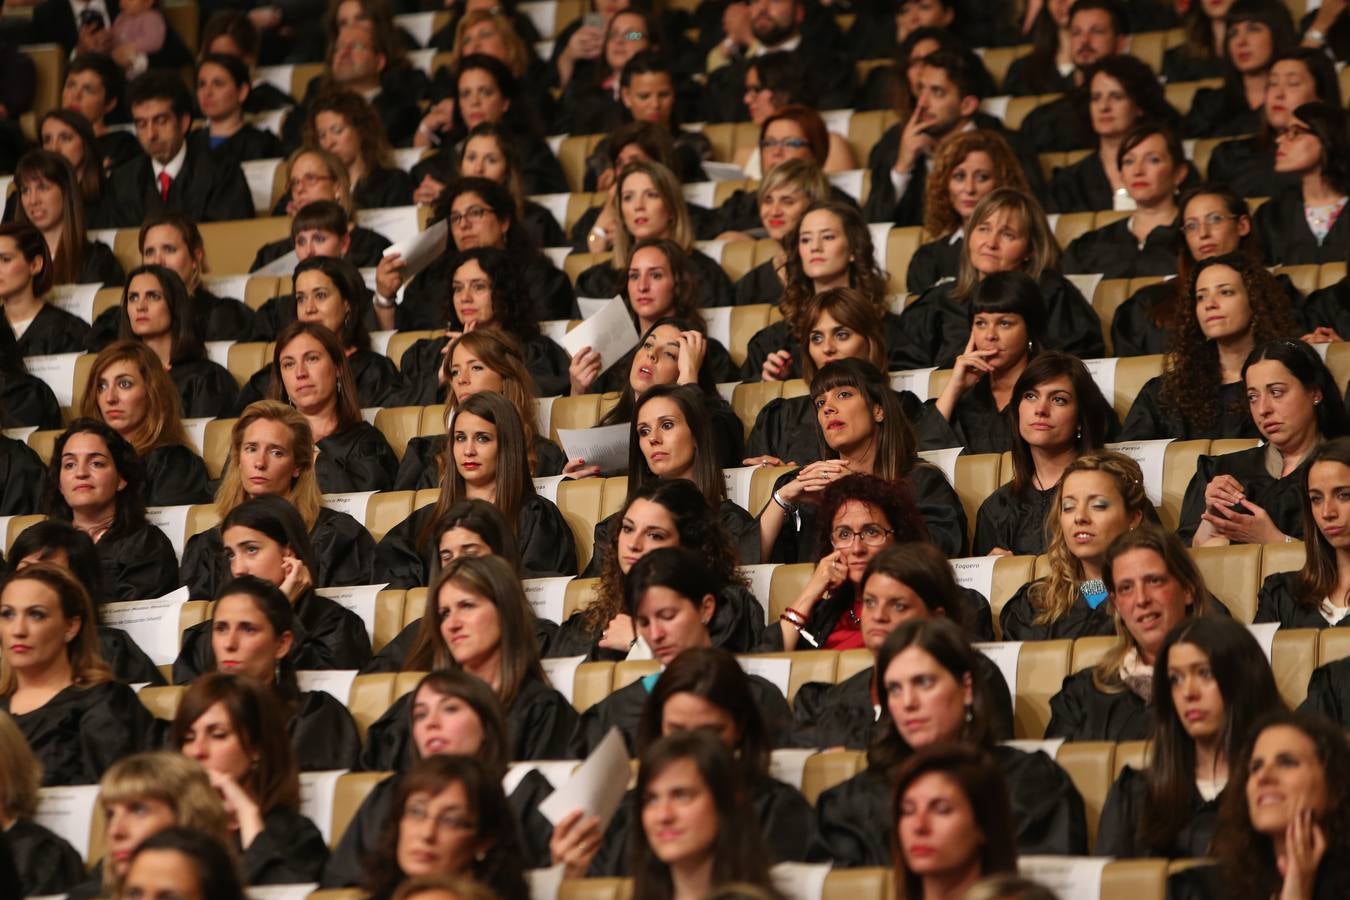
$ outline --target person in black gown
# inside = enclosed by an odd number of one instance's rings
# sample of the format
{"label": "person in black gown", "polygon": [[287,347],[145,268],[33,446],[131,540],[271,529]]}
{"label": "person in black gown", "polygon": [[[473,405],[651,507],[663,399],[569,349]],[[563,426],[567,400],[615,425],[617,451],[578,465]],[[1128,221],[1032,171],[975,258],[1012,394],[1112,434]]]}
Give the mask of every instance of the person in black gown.
{"label": "person in black gown", "polygon": [[751,197],[760,227],[745,234],[747,238],[762,232],[762,236],[777,242],[781,248],[769,258],[751,269],[734,284],[733,305],[739,306],[762,303],[777,304],[781,298],[785,283],[786,250],[782,248],[789,235],[795,233],[804,212],[810,205],[828,199],[830,195],[829,182],[813,160],[790,159],[775,166],[761,179],[758,189]]}
{"label": "person in black gown", "polygon": [[979,506],[972,543],[973,555],[1039,555],[1046,550],[1045,525],[1063,470],[1080,455],[1101,448],[1119,429],[1117,416],[1080,359],[1057,351],[1046,351],[1029,362],[1011,391],[1017,406],[1007,411],[1011,433],[1010,450],[1013,471],[1011,479],[988,496]]}
{"label": "person in black gown", "polygon": [[[106,175],[98,140],[89,121],[79,111],[68,108],[51,109],[38,119],[37,131],[40,143],[44,150],[54,151],[63,156],[72,167],[83,204],[83,219],[86,230],[105,227],[108,223],[102,202],[106,188]],[[11,195],[5,206],[5,218],[18,207],[19,196]],[[122,132],[123,137],[134,138]]]}
{"label": "person in black gown", "polygon": [[[79,52],[66,66],[59,105],[83,116],[91,126],[95,141],[93,149],[100,168],[109,173],[117,166],[138,156],[143,152],[133,132],[108,127],[116,122],[124,123],[130,121],[125,105],[126,77],[122,69],[107,55],[94,52]],[[110,227],[113,221],[109,217],[101,227]]]}
{"label": "person in black gown", "polygon": [[1293,175],[1298,183],[1280,191],[1256,211],[1255,221],[1267,264],[1289,266],[1342,261],[1350,233],[1350,220],[1343,219],[1341,215],[1350,196],[1350,137],[1346,133],[1346,117],[1340,108],[1319,101],[1303,104],[1295,109],[1287,126],[1276,133],[1275,172]]}
{"label": "person in black gown", "polygon": [[1297,44],[1289,11],[1281,5],[1268,3],[1263,0],[1239,0],[1230,6],[1225,17],[1223,84],[1217,87],[1203,87],[1196,91],[1182,125],[1182,135],[1188,138],[1203,138],[1253,134],[1259,131],[1269,71],[1274,59]]}
{"label": "person in black gown", "polygon": [[[338,158],[348,171],[353,206],[359,210],[406,206],[412,202],[412,182],[407,172],[394,166],[390,141],[377,109],[360,94],[350,90],[339,90],[321,95],[307,108],[304,125],[304,147],[321,147]],[[277,202],[275,211],[289,209],[290,195],[285,195]]]}
{"label": "person in black gown", "polygon": [[52,253],[54,284],[100,284],[106,287],[121,285],[124,279],[122,266],[108,244],[88,240],[89,219],[83,207],[82,194],[75,170],[61,154],[45,150],[33,150],[23,156],[14,170],[15,195],[19,198],[13,221],[34,226],[44,233]]}
{"label": "person in black gown", "polygon": [[[46,467],[37,453],[24,442],[5,436],[0,436],[0,516],[31,515],[38,514],[46,487]],[[0,404],[0,419],[3,418],[3,408]]]}
{"label": "person in black gown", "polygon": [[1314,349],[1303,341],[1281,340],[1256,348],[1241,368],[1251,414],[1265,445],[1233,453],[1201,456],[1182,502],[1178,535],[1195,546],[1220,546],[1244,543],[1280,543],[1303,538],[1303,510],[1307,479],[1302,466],[1321,442],[1350,434],[1350,421],[1332,375]]}
{"label": "person in black gown", "polygon": [[50,517],[70,522],[90,536],[96,545],[110,599],[126,601],[158,598],[172,592],[178,585],[175,550],[166,535],[146,520],[143,483],[147,470],[128,441],[110,427],[92,419],[77,419],[55,442],[49,467],[46,512]]}
{"label": "person in black gown", "polygon": [[1178,538],[1158,526],[1144,523],[1115,538],[1108,547],[1102,564],[1102,580],[1110,597],[1108,607],[1115,621],[1116,642],[1096,665],[1069,675],[1050,703],[1051,715],[1045,737],[1079,741],[1116,741],[1143,740],[1149,736],[1153,723],[1147,707],[1155,695],[1154,678],[1171,676],[1157,665],[1164,638],[1172,627],[1195,616],[1219,614],[1221,607],[1209,594],[1202,576]]}
{"label": "person in black gown", "polygon": [[1223,77],[1227,50],[1225,17],[1232,3],[1226,0],[1222,3],[1192,5],[1184,11],[1180,25],[1184,35],[1183,43],[1166,49],[1163,54],[1161,75],[1167,83],[1191,81]]}
{"label": "person in black gown", "polygon": [[232,846],[238,855],[244,882],[250,885],[289,884],[317,881],[329,851],[315,823],[299,812],[300,788],[297,764],[288,738],[283,708],[269,691],[249,677],[229,674],[208,674],[195,681],[182,696],[168,733],[167,745],[202,764],[228,806],[237,825]]}
{"label": "person in black gown", "polygon": [[1270,713],[1284,709],[1271,668],[1257,640],[1244,625],[1222,615],[1186,619],[1169,630],[1157,654],[1149,708],[1153,752],[1142,770],[1126,765],[1115,779],[1104,805],[1094,852],[1099,856],[1197,858],[1208,856],[1223,793],[1230,784],[1235,792],[1243,789],[1245,774],[1230,768],[1252,738],[1255,724]]}
{"label": "person in black gown", "polygon": [[63,838],[34,820],[40,800],[41,765],[30,749],[23,734],[8,713],[0,713],[0,797],[0,822],[6,823],[0,831],[14,855],[20,896],[35,896],[47,894],[63,894],[85,879],[85,869],[80,854]]}
{"label": "person in black gown", "polygon": [[203,127],[189,134],[188,143],[199,149],[236,164],[258,159],[274,159],[283,156],[280,139],[273,133],[248,123],[245,119],[245,105],[252,90],[250,73],[246,64],[238,57],[222,54],[206,54],[196,65],[196,92],[197,106],[206,122]]}
{"label": "person in black gown", "polygon": [[62,427],[62,411],[51,388],[42,380],[28,372],[8,320],[0,315],[0,428],[36,428],[53,431]]}
{"label": "person in black gown", "polygon": [[156,833],[136,846],[129,855],[129,865],[122,887],[126,895],[141,896],[160,890],[175,892],[185,896],[210,896],[219,900],[243,900],[246,896],[241,878],[236,866],[236,858],[225,845],[196,830],[175,826]]}
{"label": "person in black gown", "polygon": [[[517,574],[505,560],[494,556],[461,556],[442,569],[428,590],[427,608],[416,643],[404,663],[405,672],[459,668],[493,686],[505,712],[509,741],[509,757],[514,760],[563,759],[577,719],[573,706],[549,684],[542,668],[534,633],[534,618]],[[369,729],[361,762],[367,770],[387,770],[402,767],[413,739],[406,707],[413,701],[412,695],[403,695]]]}
{"label": "person in black gown", "polygon": [[90,324],[46,300],[55,282],[55,270],[46,240],[38,229],[28,224],[0,223],[0,256],[8,261],[0,275],[0,300],[6,320],[15,337],[17,357],[82,352],[90,331]]}
{"label": "person in black gown", "polygon": [[875,668],[876,692],[882,707],[879,737],[870,746],[865,770],[821,794],[816,805],[820,829],[837,867],[884,866],[891,862],[888,801],[895,770],[919,749],[950,741],[992,752],[1007,781],[1019,853],[1082,854],[1088,850],[1084,802],[1064,771],[1042,752],[1028,753],[994,741],[989,714],[991,685],[978,676],[977,655],[959,625],[941,618],[908,622],[891,633],[879,651]]}
{"label": "person in black gown", "polygon": [[5,669],[0,678],[0,709],[12,716],[42,768],[43,786],[94,784],[116,760],[154,744],[157,737],[153,718],[129,687],[115,680],[97,650],[96,618],[89,595],[68,571],[47,563],[38,563],[6,577],[0,590],[0,603],[10,614],[0,621],[0,639],[5,651]]}

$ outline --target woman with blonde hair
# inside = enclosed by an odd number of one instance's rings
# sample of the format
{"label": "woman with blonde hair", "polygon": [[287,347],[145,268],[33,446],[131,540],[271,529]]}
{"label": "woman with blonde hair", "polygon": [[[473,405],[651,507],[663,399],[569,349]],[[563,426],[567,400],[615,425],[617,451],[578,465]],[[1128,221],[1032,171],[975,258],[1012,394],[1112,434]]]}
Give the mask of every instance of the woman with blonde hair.
{"label": "woman with blonde hair", "polygon": [[1039,640],[1115,634],[1115,624],[1106,601],[1109,593],[1103,578],[1107,550],[1114,539],[1146,521],[1157,522],[1157,514],[1147,496],[1140,467],[1133,459],[1115,451],[1101,450],[1083,453],[1063,470],[1047,520],[1047,551],[1050,574],[1022,586],[1003,608],[1000,617],[1003,640]]}
{"label": "woman with blonde hair", "polygon": [[42,777],[42,767],[31,751],[23,734],[9,714],[0,712],[0,830],[12,853],[18,869],[20,896],[31,896],[65,893],[84,879],[84,865],[79,853],[64,839],[34,820],[39,804],[39,789]]}
{"label": "woman with blonde hair", "polygon": [[1088,300],[1058,271],[1059,251],[1042,207],[1032,195],[1013,188],[1000,188],[983,196],[969,216],[965,247],[955,281],[936,285],[907,306],[900,317],[901,328],[917,345],[925,366],[951,367],[966,346],[970,336],[969,300],[977,284],[987,275],[1007,271],[1022,271],[1038,282],[1046,306],[1046,348],[1064,350],[1085,359],[1104,356],[1104,345],[1100,323]]}
{"label": "woman with blonde hair", "polygon": [[43,785],[94,784],[117,759],[153,744],[154,720],[129,687],[116,681],[99,652],[96,615],[86,589],[66,570],[41,562],[7,576],[0,586],[0,647],[0,710],[11,715],[43,768]]}
{"label": "woman with blonde hair", "polygon": [[[301,413],[281,402],[266,400],[249,405],[236,421],[231,433],[229,459],[215,498],[216,511],[222,519],[248,498],[273,494],[281,496],[295,507],[309,533],[318,565],[313,575],[315,586],[364,585],[378,582],[374,541],[363,525],[345,513],[325,508],[315,473],[315,443],[308,423]],[[180,570],[182,582],[191,589],[193,597],[211,598],[230,576],[219,526],[190,537],[184,549]]]}
{"label": "woman with blonde hair", "polygon": [[[769,171],[760,182],[757,192],[745,196],[754,202],[754,216],[762,226],[765,236],[779,243],[780,249],[770,258],[749,271],[734,286],[734,304],[778,303],[786,283],[787,237],[795,232],[806,209],[815,204],[832,198],[828,179],[813,160],[796,159],[783,162]],[[735,216],[734,197],[721,207],[723,215]]]}

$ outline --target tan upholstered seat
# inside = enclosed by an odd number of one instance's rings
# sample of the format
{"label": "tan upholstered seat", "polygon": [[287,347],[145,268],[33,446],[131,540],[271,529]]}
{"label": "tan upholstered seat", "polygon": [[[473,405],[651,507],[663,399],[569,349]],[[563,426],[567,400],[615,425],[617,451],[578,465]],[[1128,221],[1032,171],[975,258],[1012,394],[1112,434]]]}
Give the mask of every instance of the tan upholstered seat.
{"label": "tan upholstered seat", "polygon": [[802,793],[813,806],[824,791],[851,778],[865,767],[865,755],[862,751],[842,750],[833,750],[814,754],[807,759],[803,770]]}
{"label": "tan upholstered seat", "polygon": [[1191,548],[1190,552],[1202,574],[1206,585],[1239,622],[1248,623],[1253,621],[1256,608],[1256,598],[1261,582],[1260,576],[1262,549],[1261,545],[1236,545],[1224,547]]}
{"label": "tan upholstered seat", "polygon": [[383,407],[376,413],[374,425],[384,436],[400,462],[406,453],[408,442],[420,432],[423,408],[419,406]]}
{"label": "tan upholstered seat", "polygon": [[1068,742],[1062,745],[1056,755],[1056,761],[1069,775],[1084,801],[1089,837],[1089,847],[1095,845],[1099,821],[1106,797],[1115,779],[1114,760],[1116,744],[1112,742],[1086,742]]}
{"label": "tan upholstered seat", "polygon": [[1061,690],[1064,679],[1069,671],[1073,642],[1068,640],[1024,641],[1019,654],[1017,683],[1015,687],[1014,722],[1015,737],[1022,739],[1039,739],[1043,737],[1050,718],[1050,699]]}
{"label": "tan upholstered seat", "polygon": [[330,849],[338,844],[347,827],[366,798],[374,787],[394,773],[386,772],[350,772],[339,777],[335,785],[332,806],[332,820],[330,824]]}

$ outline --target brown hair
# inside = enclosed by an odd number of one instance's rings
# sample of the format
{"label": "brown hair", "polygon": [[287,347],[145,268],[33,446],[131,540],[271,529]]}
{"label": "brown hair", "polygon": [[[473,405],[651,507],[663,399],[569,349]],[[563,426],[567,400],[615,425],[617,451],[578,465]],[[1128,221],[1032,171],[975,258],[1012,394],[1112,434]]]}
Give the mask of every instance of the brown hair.
{"label": "brown hair", "polygon": [[[37,582],[57,595],[63,618],[80,620],[80,629],[66,645],[66,654],[70,664],[73,684],[85,688],[113,680],[113,674],[101,655],[97,633],[98,620],[90,596],[82,584],[66,569],[50,563],[37,563],[11,573],[0,582],[0,593],[22,580]],[[0,697],[12,697],[18,686],[17,677],[8,658],[0,655]]]}
{"label": "brown hair", "polygon": [[948,185],[952,172],[973,153],[984,152],[992,161],[996,188],[1010,188],[1026,193],[1030,189],[1016,153],[1002,135],[988,129],[978,129],[971,131],[954,133],[941,142],[933,156],[933,167],[927,178],[925,192],[923,229],[930,239],[943,238],[953,233],[965,224],[951,203]]}
{"label": "brown hair", "polygon": [[448,67],[457,72],[464,54],[465,33],[468,29],[484,22],[490,22],[496,27],[498,36],[504,43],[508,59],[503,61],[514,76],[518,79],[525,77],[529,62],[529,52],[524,42],[517,33],[511,20],[497,10],[502,8],[494,6],[490,9],[480,9],[466,12],[456,25]]}
{"label": "brown hair", "polygon": [[249,405],[236,421],[231,431],[229,460],[215,497],[215,503],[218,514],[224,517],[247,499],[243,486],[240,470],[240,449],[248,427],[260,420],[274,421],[286,427],[292,435],[291,450],[299,473],[285,497],[296,509],[308,529],[313,529],[323,505],[322,496],[314,469],[315,447],[311,430],[306,419],[294,408],[275,400],[262,400]]}
{"label": "brown hair", "polygon": [[[14,172],[15,193],[21,201],[22,186],[31,181],[44,180],[53,184],[61,191],[63,211],[59,246],[52,262],[53,281],[57,284],[75,283],[79,280],[87,235],[82,190],[76,174],[68,161],[58,153],[36,149],[23,155],[19,160]],[[22,202],[17,202],[15,212],[15,222],[31,224]]]}
{"label": "brown hair", "polygon": [[764,140],[770,125],[776,121],[787,120],[796,123],[801,130],[810,149],[813,158],[817,166],[823,167],[828,157],[830,144],[829,133],[821,116],[812,108],[798,104],[789,104],[771,114],[762,122],[760,132],[760,141]]}
{"label": "brown hair", "polygon": [[109,345],[99,352],[90,368],[80,411],[80,416],[104,421],[98,404],[97,389],[105,371],[115,363],[125,361],[134,364],[145,383],[148,405],[146,417],[134,433],[126,436],[138,455],[143,457],[152,450],[165,446],[191,446],[181,418],[180,395],[156,353],[138,340],[121,340]]}
{"label": "brown hair", "polygon": [[1059,261],[1059,249],[1040,203],[1029,193],[1009,187],[1001,187],[992,191],[979,201],[970,218],[964,252],[961,257],[956,284],[951,292],[952,299],[962,303],[969,298],[981,276],[970,261],[971,244],[970,235],[980,224],[999,212],[1010,211],[1021,220],[1029,246],[1028,253],[1021,270],[1037,282],[1045,271],[1055,269]]}
{"label": "brown hair", "polygon": [[809,383],[815,376],[817,367],[809,351],[810,337],[820,317],[827,312],[840,325],[855,331],[865,339],[867,346],[866,353],[863,357],[880,371],[887,369],[887,352],[882,315],[875,304],[853,287],[831,288],[815,295],[806,302],[797,318],[797,338],[803,350],[801,361],[802,378]]}
{"label": "brown hair", "polygon": [[[519,345],[513,336],[495,327],[487,327],[465,332],[450,342],[442,364],[441,376],[449,385],[445,407],[445,417],[448,424],[458,402],[449,377],[455,350],[461,346],[503,379],[502,394],[516,409],[520,417],[532,473],[536,468],[535,444],[539,435],[536,422],[535,407],[538,391],[532,376],[525,364]],[[445,447],[436,459],[438,472],[443,473],[447,458]]]}
{"label": "brown hair", "polygon": [[[346,353],[338,336],[325,326],[321,324],[295,320],[285,326],[277,336],[274,346],[269,393],[270,398],[285,403],[292,403],[287,393],[282,375],[281,366],[284,352],[291,343],[301,336],[310,336],[319,343],[335,368],[336,390],[336,410],[338,418],[338,433],[360,425],[363,421],[356,384]],[[355,314],[349,311],[348,316]]]}
{"label": "brown hair", "polygon": [[389,168],[392,164],[392,151],[382,120],[369,101],[352,90],[338,89],[320,95],[313,103],[306,117],[304,128],[304,143],[309,146],[318,146],[317,127],[317,115],[327,112],[342,116],[359,137],[359,153],[368,173],[375,168]]}
{"label": "brown hair", "polygon": [[609,203],[619,225],[615,235],[612,267],[626,274],[626,266],[630,256],[630,249],[635,239],[623,219],[621,198],[624,182],[633,174],[644,174],[650,179],[666,208],[670,221],[668,228],[668,238],[687,252],[693,250],[695,234],[679,180],[671,170],[663,165],[645,160],[636,160],[625,166],[615,179],[615,188]]}
{"label": "brown hair", "polygon": [[785,258],[785,285],[779,306],[785,320],[795,326],[806,303],[815,293],[812,280],[806,276],[802,265],[799,246],[800,225],[810,213],[823,210],[829,212],[839,219],[850,253],[848,268],[848,285],[870,300],[883,316],[886,311],[886,277],[876,261],[871,231],[857,208],[847,203],[831,200],[811,203],[804,211],[797,227],[783,239]]}

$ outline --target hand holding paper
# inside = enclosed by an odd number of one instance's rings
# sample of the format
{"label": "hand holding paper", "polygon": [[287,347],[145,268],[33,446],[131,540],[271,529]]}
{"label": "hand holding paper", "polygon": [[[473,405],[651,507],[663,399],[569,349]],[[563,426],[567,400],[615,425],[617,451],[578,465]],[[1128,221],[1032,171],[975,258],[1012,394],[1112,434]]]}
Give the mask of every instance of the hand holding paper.
{"label": "hand holding paper", "polygon": [[588,467],[598,467],[600,472],[611,472],[626,471],[628,462],[629,425],[622,424],[584,429],[559,429],[558,436],[568,460],[583,460]]}
{"label": "hand holding paper", "polygon": [[623,299],[617,296],[596,313],[565,334],[561,343],[570,356],[574,356],[587,346],[601,355],[602,367],[607,367],[620,359],[637,344],[639,338]]}
{"label": "hand holding paper", "polygon": [[603,740],[575,772],[570,780],[539,804],[538,809],[555,827],[569,814],[580,808],[585,815],[599,818],[601,834],[611,820],[626,792],[629,779],[629,760],[622,736],[617,728],[611,728]]}

